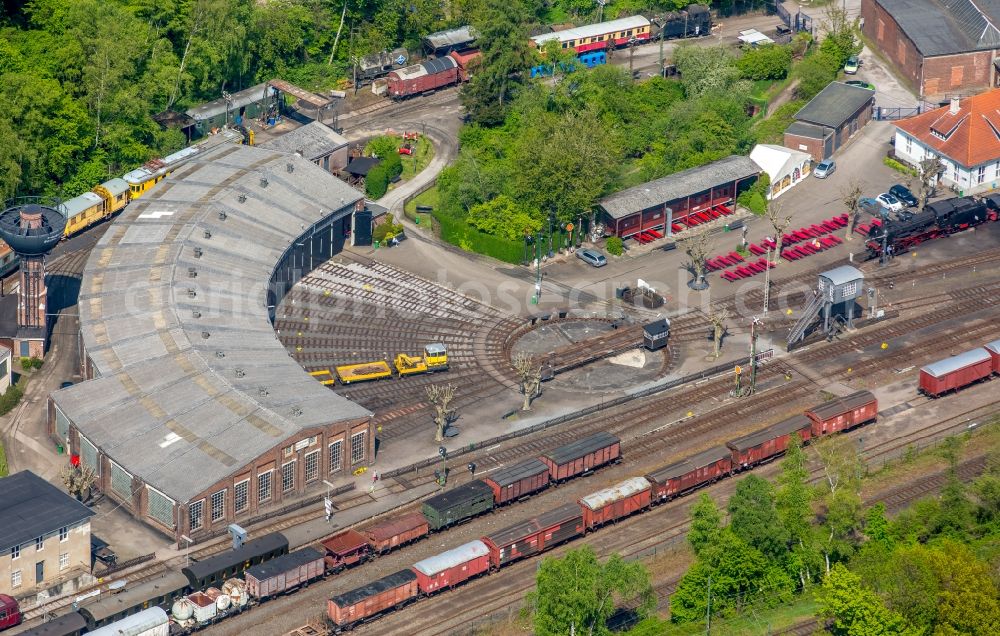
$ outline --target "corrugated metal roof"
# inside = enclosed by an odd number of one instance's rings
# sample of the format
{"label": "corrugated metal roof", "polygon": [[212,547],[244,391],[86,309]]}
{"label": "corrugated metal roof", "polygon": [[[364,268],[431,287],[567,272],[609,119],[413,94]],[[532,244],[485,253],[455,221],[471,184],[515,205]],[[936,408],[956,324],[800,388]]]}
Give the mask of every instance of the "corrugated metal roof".
{"label": "corrugated metal roof", "polygon": [[389,575],[340,595],[331,597],[330,601],[342,608],[353,605],[365,599],[402,586],[416,580],[416,574],[410,569],[405,569]]}
{"label": "corrugated metal roof", "polygon": [[114,196],[117,196],[126,192],[129,190],[128,183],[123,179],[117,177],[100,184],[105,188]]}
{"label": "corrugated metal roof", "polygon": [[557,448],[543,455],[558,465],[560,465],[581,457],[598,450],[620,442],[619,438],[607,432],[599,432],[585,438],[578,440]]}
{"label": "corrugated metal roof", "polygon": [[58,488],[29,470],[25,470],[0,479],[0,554],[14,546],[34,541],[37,537],[56,532],[62,527],[73,526],[96,514],[92,510]]}
{"label": "corrugated metal roof", "polygon": [[307,564],[325,558],[323,553],[311,547],[308,547],[289,553],[264,562],[247,569],[246,575],[255,577],[258,581],[263,581],[276,575],[284,573]]}
{"label": "corrugated metal roof", "polygon": [[481,480],[477,479],[425,500],[424,504],[436,510],[441,511],[449,509],[463,502],[479,498],[488,495],[492,498],[492,489]]}
{"label": "corrugated metal roof", "polygon": [[632,477],[612,487],[595,492],[580,499],[580,503],[592,510],[596,510],[616,501],[627,498],[650,488],[650,484],[644,477]]}
{"label": "corrugated metal roof", "polygon": [[820,276],[828,279],[833,285],[837,286],[842,285],[847,283],[864,279],[864,274],[855,267],[847,265],[843,265],[821,273]]}
{"label": "corrugated metal roof", "polygon": [[996,355],[1000,355],[1000,340],[996,340],[985,345],[986,349]]}
{"label": "corrugated metal roof", "polygon": [[875,395],[868,391],[858,391],[847,396],[841,397],[812,408],[809,411],[821,419],[826,420],[849,412],[866,405],[875,401]]}
{"label": "corrugated metal roof", "polygon": [[749,449],[775,438],[795,431],[799,431],[811,428],[812,421],[804,415],[797,415],[751,434],[738,438],[727,443],[728,447],[741,451]]}
{"label": "corrugated metal roof", "polygon": [[600,207],[613,218],[617,219],[679,199],[706,191],[714,187],[759,174],[762,169],[747,156],[733,155],[714,162],[672,174],[650,182],[624,190],[606,197],[599,202]]}
{"label": "corrugated metal roof", "polygon": [[475,540],[461,546],[432,557],[423,560],[413,565],[414,569],[428,576],[434,576],[440,572],[488,554],[490,549],[480,540]]}
{"label": "corrugated metal roof", "polygon": [[103,204],[103,199],[98,195],[92,192],[86,192],[65,202],[59,207],[59,211],[68,219],[92,207]]}
{"label": "corrugated metal roof", "polygon": [[979,50],[986,50],[1000,47],[1000,31],[996,28],[1000,21],[1000,3],[993,0],[886,0],[876,0],[893,18],[923,56],[940,56]]}
{"label": "corrugated metal roof", "polygon": [[544,463],[537,459],[530,459],[523,462],[493,472],[485,476],[484,479],[491,481],[502,487],[513,484],[525,478],[534,476],[548,471],[548,467]]}
{"label": "corrugated metal roof", "polygon": [[[231,116],[238,115],[240,108],[264,100],[267,83],[262,83],[232,94],[229,109]],[[191,108],[184,112],[197,121],[210,118],[226,113],[227,101],[224,97]],[[271,87],[272,94],[277,91]]]}
{"label": "corrugated metal roof", "polygon": [[933,377],[940,377],[969,366],[991,360],[991,356],[987,350],[983,348],[978,348],[930,364],[922,368],[921,371],[927,373]]}
{"label": "corrugated metal roof", "polygon": [[315,121],[262,143],[258,147],[290,153],[299,153],[307,159],[313,160],[331,153],[348,145],[348,140],[324,124]]}
{"label": "corrugated metal roof", "polygon": [[380,541],[389,539],[394,536],[416,529],[423,525],[428,525],[428,522],[422,513],[415,512],[391,519],[367,530],[365,532]]}
{"label": "corrugated metal roof", "polygon": [[92,636],[135,636],[149,633],[156,628],[162,625],[167,625],[168,617],[165,611],[158,607],[152,607],[87,633]]}
{"label": "corrugated metal roof", "polygon": [[127,207],[94,247],[85,268],[79,296],[80,331],[98,377],[52,393],[53,400],[84,437],[128,471],[181,504],[305,429],[370,417],[370,412],[316,382],[288,353],[276,336],[268,315],[267,280],[293,240],[320,220],[348,216],[362,194],[306,159],[259,148],[226,143],[193,156],[183,168]]}
{"label": "corrugated metal roof", "polygon": [[836,128],[840,127],[862,108],[874,102],[875,93],[865,88],[850,85],[840,82],[831,82],[794,115],[794,120]]}
{"label": "corrugated metal roof", "polygon": [[650,21],[641,15],[637,15],[609,21],[572,28],[552,33],[548,33],[532,37],[535,44],[540,46],[551,39],[560,42],[568,42],[610,33],[615,33],[650,25]]}
{"label": "corrugated metal roof", "polygon": [[475,29],[469,26],[464,26],[456,28],[437,32],[425,36],[424,41],[433,50],[460,47],[472,43],[478,35]]}

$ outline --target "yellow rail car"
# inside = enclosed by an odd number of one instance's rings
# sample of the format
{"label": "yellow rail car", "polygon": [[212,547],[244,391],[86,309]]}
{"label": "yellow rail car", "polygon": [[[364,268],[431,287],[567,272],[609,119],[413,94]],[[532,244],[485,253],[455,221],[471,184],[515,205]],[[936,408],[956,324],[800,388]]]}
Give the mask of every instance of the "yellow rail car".
{"label": "yellow rail car", "polygon": [[428,372],[447,370],[448,366],[447,351],[445,345],[438,343],[426,345],[422,356],[410,356],[406,354],[398,354],[394,360],[395,369],[400,376],[413,375]]}
{"label": "yellow rail car", "polygon": [[440,343],[434,343],[425,346],[424,355],[424,359],[427,365],[429,371],[442,371],[448,369],[448,357],[447,350],[444,344]]}
{"label": "yellow rail car", "polygon": [[194,157],[205,152],[210,149],[226,143],[242,144],[246,141],[239,131],[232,129],[225,128],[193,145],[160,159],[153,159],[142,166],[127,173],[122,177],[129,185],[131,199],[139,198],[147,191],[179,167]]}
{"label": "yellow rail car", "polygon": [[309,374],[317,379],[322,385],[334,385],[336,381],[335,377],[329,369],[325,369],[309,372]]}
{"label": "yellow rail car", "polygon": [[423,357],[415,357],[404,354],[398,354],[394,361],[394,365],[397,372],[400,376],[413,375],[428,372],[428,367]]}
{"label": "yellow rail car", "polygon": [[354,382],[374,380],[391,377],[393,373],[385,360],[356,364],[339,366],[335,368],[336,374],[342,384],[346,385]]}

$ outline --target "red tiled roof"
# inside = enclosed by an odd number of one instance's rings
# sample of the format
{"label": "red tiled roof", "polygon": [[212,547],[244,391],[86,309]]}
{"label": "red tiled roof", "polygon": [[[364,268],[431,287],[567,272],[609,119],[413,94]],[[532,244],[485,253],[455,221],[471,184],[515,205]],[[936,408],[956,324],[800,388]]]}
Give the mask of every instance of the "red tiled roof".
{"label": "red tiled roof", "polygon": [[994,89],[978,95],[960,100],[960,107],[957,113],[951,114],[949,105],[897,122],[897,128],[916,138],[939,153],[967,167],[972,167],[1000,159],[1000,89]]}

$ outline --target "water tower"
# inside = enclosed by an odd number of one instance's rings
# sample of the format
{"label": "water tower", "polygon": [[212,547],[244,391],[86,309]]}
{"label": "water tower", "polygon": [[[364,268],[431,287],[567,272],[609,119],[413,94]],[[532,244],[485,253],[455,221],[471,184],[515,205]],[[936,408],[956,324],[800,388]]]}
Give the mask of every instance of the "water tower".
{"label": "water tower", "polygon": [[48,333],[46,313],[47,297],[44,262],[45,255],[56,245],[63,236],[66,220],[59,210],[60,204],[57,200],[44,199],[37,197],[24,197],[8,201],[0,217],[0,238],[8,244],[20,258],[20,285],[17,312],[17,329],[13,339],[15,343],[15,354],[24,357],[43,357]]}

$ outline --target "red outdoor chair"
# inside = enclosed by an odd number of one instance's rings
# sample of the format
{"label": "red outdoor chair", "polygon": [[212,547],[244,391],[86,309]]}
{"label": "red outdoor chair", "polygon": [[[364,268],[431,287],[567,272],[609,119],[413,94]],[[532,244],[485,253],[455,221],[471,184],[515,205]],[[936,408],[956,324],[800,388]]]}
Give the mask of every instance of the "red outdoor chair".
{"label": "red outdoor chair", "polygon": [[732,252],[728,255],[731,259],[735,259],[736,262],[742,262],[745,260],[744,259],[741,255],[736,252]]}
{"label": "red outdoor chair", "polygon": [[766,252],[766,250],[756,244],[751,243],[748,247],[749,251],[755,255],[759,256],[763,256]]}

